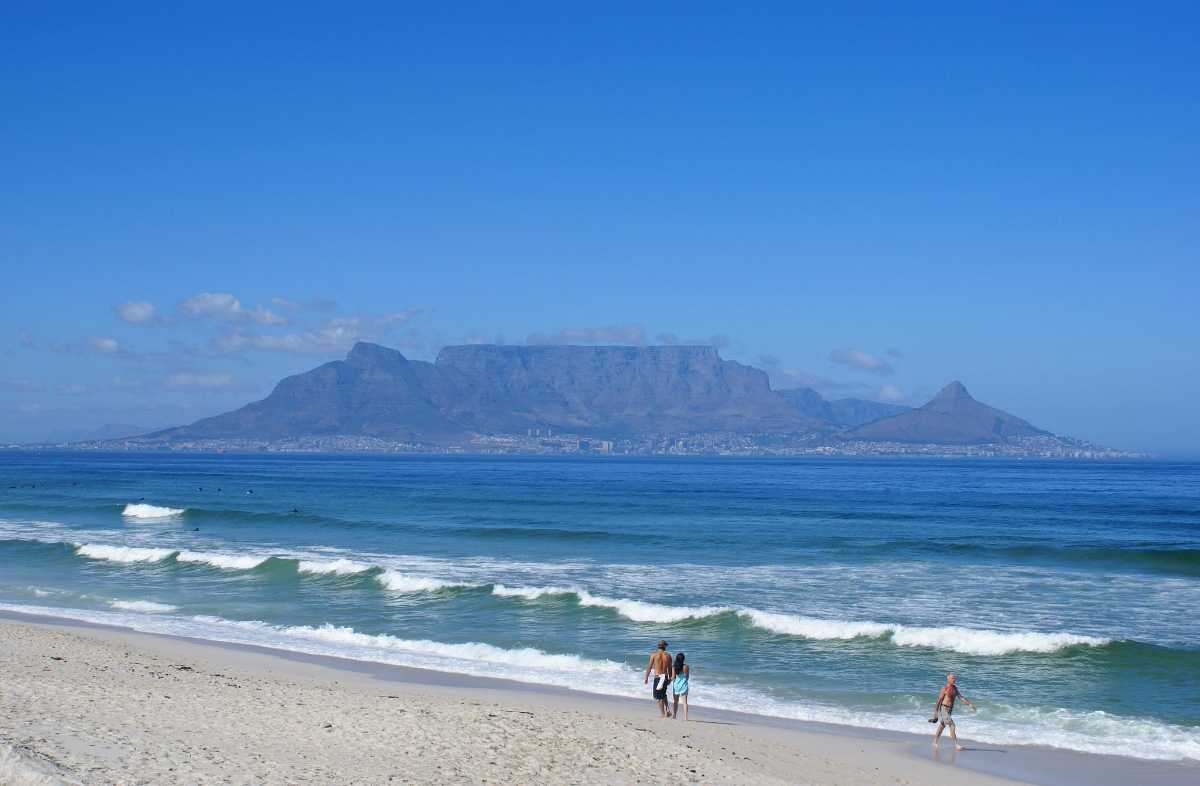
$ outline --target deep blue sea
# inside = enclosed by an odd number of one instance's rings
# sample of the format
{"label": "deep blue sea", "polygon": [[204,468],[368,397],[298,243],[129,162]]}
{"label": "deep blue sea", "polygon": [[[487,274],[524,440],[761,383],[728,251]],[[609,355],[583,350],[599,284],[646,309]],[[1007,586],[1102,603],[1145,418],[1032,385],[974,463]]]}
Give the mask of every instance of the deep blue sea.
{"label": "deep blue sea", "polygon": [[1200,758],[1200,464],[891,460],[599,459],[44,453],[0,453],[0,608],[121,625],[143,630],[563,686],[599,693],[643,697],[641,670],[658,637],[687,653],[696,704],[781,716],[920,732],[945,673],[953,670],[980,711],[959,722],[965,737],[1001,743],[1031,743],[1151,758]]}

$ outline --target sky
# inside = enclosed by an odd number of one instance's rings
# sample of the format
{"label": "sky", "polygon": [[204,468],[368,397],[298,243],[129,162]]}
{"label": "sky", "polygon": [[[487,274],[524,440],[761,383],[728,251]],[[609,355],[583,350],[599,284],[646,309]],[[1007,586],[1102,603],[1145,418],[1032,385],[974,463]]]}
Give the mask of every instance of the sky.
{"label": "sky", "polygon": [[422,360],[455,343],[713,343],[725,357],[767,369],[776,387],[811,385],[830,398],[856,396],[919,405],[954,378],[980,399],[1057,433],[1166,456],[1200,456],[1200,94],[1196,4],[1021,3],[819,4],[604,3],[286,4],[90,4],[15,2],[0,9],[0,441],[30,441],[116,423],[152,428],[188,422],[265,396],[279,378],[343,356],[355,340],[376,340]]}

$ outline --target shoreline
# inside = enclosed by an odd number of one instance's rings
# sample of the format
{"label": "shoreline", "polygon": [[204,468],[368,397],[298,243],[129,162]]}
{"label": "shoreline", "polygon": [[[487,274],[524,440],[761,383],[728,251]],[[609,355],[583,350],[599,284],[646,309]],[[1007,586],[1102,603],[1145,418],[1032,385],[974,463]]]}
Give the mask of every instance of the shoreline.
{"label": "shoreline", "polygon": [[[789,759],[801,758],[811,765],[813,756],[840,763],[821,783],[875,783],[851,772],[856,765],[872,762],[894,782],[985,784],[1020,782],[1049,786],[1138,783],[1157,786],[1193,783],[1200,777],[1200,765],[1078,752],[1034,745],[1004,746],[963,742],[968,749],[955,755],[947,738],[935,760],[928,736],[748,714],[693,706],[699,717],[690,723],[657,720],[651,701],[574,691],[566,688],[304,653],[266,647],[135,631],[128,628],[3,610],[0,625],[12,631],[16,625],[32,631],[60,631],[82,640],[85,651],[120,645],[140,653],[216,662],[223,671],[237,666],[261,677],[331,681],[342,690],[378,689],[381,682],[396,690],[464,709],[464,702],[486,696],[511,712],[587,713],[590,720],[571,725],[584,738],[606,724],[634,723],[646,733],[662,734],[677,741],[682,734],[703,739],[712,749],[702,765],[728,769],[729,763],[716,753],[735,737],[741,749],[754,749],[764,771],[741,773],[740,778],[789,780]],[[623,775],[618,761],[606,776],[637,778],[639,763]],[[736,770],[710,774],[711,779],[740,782]],[[512,711],[512,705],[536,708]]]}

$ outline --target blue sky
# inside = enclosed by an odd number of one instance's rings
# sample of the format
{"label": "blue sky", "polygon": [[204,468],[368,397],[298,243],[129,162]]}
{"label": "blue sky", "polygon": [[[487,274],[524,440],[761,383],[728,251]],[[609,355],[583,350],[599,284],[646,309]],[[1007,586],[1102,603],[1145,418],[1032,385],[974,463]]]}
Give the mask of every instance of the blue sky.
{"label": "blue sky", "polygon": [[443,345],[473,340],[716,341],[724,356],[769,368],[778,385],[812,383],[830,397],[853,395],[920,403],[949,379],[962,379],[975,396],[1057,432],[1167,455],[1199,455],[1200,223],[1200,56],[1193,40],[1200,14],[1192,4],[851,4],[841,8],[767,3],[750,10],[715,4],[609,4],[584,10],[573,4],[354,5],[121,5],[13,3],[0,10],[0,260],[4,295],[0,318],[0,439],[23,440],[102,423],[166,426],[221,411],[265,394],[279,377],[342,355],[355,338],[375,339],[427,360]]}

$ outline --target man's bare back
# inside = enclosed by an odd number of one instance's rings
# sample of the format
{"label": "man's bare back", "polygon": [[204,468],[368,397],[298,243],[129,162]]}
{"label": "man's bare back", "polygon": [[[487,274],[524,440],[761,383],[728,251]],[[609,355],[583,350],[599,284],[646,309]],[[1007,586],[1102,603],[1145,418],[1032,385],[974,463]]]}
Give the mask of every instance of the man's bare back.
{"label": "man's bare back", "polygon": [[667,642],[660,641],[656,650],[650,654],[644,677],[644,683],[648,683],[653,675],[654,679],[653,697],[663,717],[670,717],[666,696],[667,686],[672,676],[672,660],[670,655],[666,652]]}

